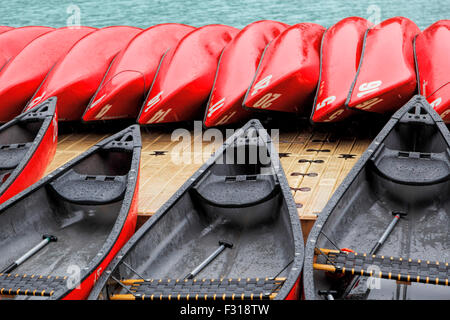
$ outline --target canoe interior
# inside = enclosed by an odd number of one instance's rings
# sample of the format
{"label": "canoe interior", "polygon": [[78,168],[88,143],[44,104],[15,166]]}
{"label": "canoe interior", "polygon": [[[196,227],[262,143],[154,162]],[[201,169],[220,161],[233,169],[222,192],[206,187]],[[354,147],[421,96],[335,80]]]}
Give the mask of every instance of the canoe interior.
{"label": "canoe interior", "polygon": [[[449,244],[450,208],[450,148],[448,131],[443,124],[436,125],[427,108],[416,109],[412,108],[401,118],[385,139],[378,144],[376,140],[368,149],[374,149],[374,153],[367,161],[330,212],[315,245],[319,248],[336,249],[327,237],[340,248],[348,248],[360,253],[369,253],[394,217],[392,212],[401,212],[405,213],[385,242],[376,254],[380,255],[445,262],[450,260]],[[362,277],[359,285],[350,293],[349,298],[360,299],[448,299],[450,295],[450,287],[413,283],[409,285],[399,284],[394,280],[380,280],[380,289],[366,290],[366,278]],[[339,287],[340,281],[333,280],[322,271],[315,270],[313,275],[316,298],[324,298],[316,294],[320,290],[332,290]],[[346,187],[345,182],[341,188]]]}
{"label": "canoe interior", "polygon": [[[188,187],[177,192],[173,197],[174,201],[169,200],[138,232],[146,231],[129,242],[130,249],[121,261],[132,267],[140,276],[150,279],[183,279],[219,247],[219,240],[225,240],[233,244],[233,248],[227,248],[194,277],[198,279],[288,277],[292,267],[297,248],[294,239],[302,232],[298,229],[294,237],[288,202],[284,196],[266,144],[259,136],[248,133],[228,145],[224,152],[206,167],[200,168],[198,177],[187,180]],[[138,278],[137,274],[120,262],[113,272],[117,279],[127,279]],[[127,293],[110,280],[104,289],[101,296],[105,298],[114,293]],[[295,207],[293,215],[298,222]]]}
{"label": "canoe interior", "polygon": [[[69,267],[76,267],[83,269],[98,253],[104,244],[114,225],[121,208],[123,195],[119,195],[117,200],[111,201],[108,192],[101,194],[102,190],[111,190],[116,193],[116,188],[109,186],[115,183],[114,178],[121,183],[125,183],[127,174],[130,169],[133,153],[129,152],[98,148],[92,153],[74,165],[66,168],[62,174],[54,172],[57,178],[51,179],[25,197],[7,207],[0,214],[0,269],[4,268],[40,242],[44,234],[50,234],[56,236],[58,240],[49,244],[13,271],[17,274],[64,276],[71,272]],[[85,192],[84,197],[90,200],[94,195],[105,198],[105,203],[84,203],[78,199],[68,200],[64,193],[74,186],[78,189],[73,192],[79,195]],[[102,181],[90,180],[97,176],[106,177]],[[99,191],[93,192],[94,188]]]}
{"label": "canoe interior", "polygon": [[26,121],[13,121],[10,125],[6,124],[4,128],[0,128],[0,175],[3,175],[1,182],[4,182],[6,177],[18,166],[32,145],[46,118],[45,117],[41,119],[37,118],[30,122]]}

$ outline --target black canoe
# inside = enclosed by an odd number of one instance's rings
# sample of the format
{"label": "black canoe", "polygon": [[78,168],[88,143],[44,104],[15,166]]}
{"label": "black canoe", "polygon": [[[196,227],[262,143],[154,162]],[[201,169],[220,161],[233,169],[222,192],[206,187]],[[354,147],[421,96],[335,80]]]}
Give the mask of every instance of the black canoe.
{"label": "black canoe", "polygon": [[298,297],[298,285],[303,259],[303,241],[297,210],[277,154],[269,136],[257,120],[251,120],[226,141],[224,145],[142,226],[118,254],[93,289],[88,299],[107,299],[200,300],[213,299],[219,300],[236,299],[293,299]]}
{"label": "black canoe", "polygon": [[303,278],[305,299],[450,299],[449,279],[450,271],[448,264],[450,259],[449,240],[450,212],[450,133],[440,117],[422,96],[415,96],[405,106],[398,110],[367,149],[320,214],[307,240]]}
{"label": "black canoe", "polygon": [[56,150],[57,140],[57,133],[56,98],[50,98],[42,103],[34,109],[20,115],[0,127],[0,204],[37,181],[42,177],[48,165],[52,160]]}
{"label": "black canoe", "polygon": [[141,142],[139,127],[134,125],[98,143],[83,154],[57,169],[27,189],[0,205],[0,295],[18,299],[30,298],[71,299],[83,299],[87,297],[95,281],[118,251],[134,232],[137,218],[137,195]]}

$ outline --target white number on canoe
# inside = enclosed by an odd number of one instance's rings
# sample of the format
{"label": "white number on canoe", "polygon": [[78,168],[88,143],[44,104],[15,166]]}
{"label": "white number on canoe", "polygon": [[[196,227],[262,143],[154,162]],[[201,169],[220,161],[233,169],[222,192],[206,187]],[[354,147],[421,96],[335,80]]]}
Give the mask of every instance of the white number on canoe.
{"label": "white number on canoe", "polygon": [[52,123],[53,121],[53,141],[54,143],[57,139],[58,131],[58,125],[57,118],[56,114],[53,118]]}
{"label": "white number on canoe", "polygon": [[254,86],[252,91],[251,96],[253,96],[257,94],[259,90],[261,90],[268,86],[272,77],[272,75],[269,75],[267,76],[261,80],[257,82]]}
{"label": "white number on canoe", "polygon": [[355,106],[356,109],[364,110],[367,111],[371,109],[374,106],[379,103],[383,101],[383,99],[378,97],[375,97],[375,98],[365,101]]}
{"label": "white number on canoe", "polygon": [[217,102],[209,108],[208,112],[207,117],[211,117],[215,112],[216,111],[224,106],[225,100],[225,98],[223,98]]}
{"label": "white number on canoe", "polygon": [[357,95],[358,97],[362,97],[368,94],[370,94],[378,90],[382,83],[381,79],[376,81],[368,82],[369,83],[364,83],[359,86],[359,92]]}
{"label": "white number on canoe", "polygon": [[170,108],[165,111],[163,110],[158,110],[154,115],[147,123],[147,124],[156,123],[162,122],[167,115],[171,112],[172,108]]}
{"label": "white number on canoe", "polygon": [[96,119],[100,119],[103,118],[104,115],[110,110],[112,106],[111,104],[108,104],[104,106],[101,110],[95,117]]}
{"label": "white number on canoe", "polygon": [[253,107],[258,108],[265,109],[271,106],[273,101],[277,99],[281,96],[281,94],[275,93],[268,93],[265,95],[254,104]]}
{"label": "white number on canoe", "polygon": [[32,100],[26,109],[26,110],[30,110],[31,109],[39,103],[46,94],[46,92],[44,91],[41,96],[39,96]]}
{"label": "white number on canoe", "polygon": [[441,114],[441,118],[444,119],[449,115],[450,115],[450,109],[448,109]]}
{"label": "white number on canoe", "polygon": [[336,111],[326,120],[324,121],[326,122],[332,121],[334,120],[340,115],[344,112],[344,109],[340,109]]}
{"label": "white number on canoe", "polygon": [[440,97],[438,98],[429,104],[433,107],[434,108],[435,108],[441,104],[442,100],[442,98]]}
{"label": "white number on canoe", "polygon": [[221,120],[217,122],[217,125],[222,125],[228,123],[231,119],[236,113],[236,111],[233,111],[231,114],[227,115],[224,116]]}
{"label": "white number on canoe", "polygon": [[326,98],[322,101],[323,102],[318,103],[316,107],[316,111],[322,108],[327,105],[332,103],[336,100],[336,96],[331,96]]}
{"label": "white number on canoe", "polygon": [[161,91],[151,99],[148,102],[144,111],[145,112],[146,112],[155,105],[161,100],[161,97],[163,93],[163,91]]}

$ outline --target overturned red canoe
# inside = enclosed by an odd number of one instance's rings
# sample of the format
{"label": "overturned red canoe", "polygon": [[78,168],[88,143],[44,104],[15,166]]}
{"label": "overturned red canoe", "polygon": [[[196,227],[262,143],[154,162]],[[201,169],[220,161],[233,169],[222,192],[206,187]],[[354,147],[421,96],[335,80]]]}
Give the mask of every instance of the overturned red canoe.
{"label": "overturned red canoe", "polygon": [[415,49],[420,95],[421,93],[448,124],[450,121],[450,60],[448,56],[450,49],[450,20],[442,20],[433,24],[416,37],[415,42]]}
{"label": "overturned red canoe", "polygon": [[320,56],[321,62],[319,82],[316,92],[311,119],[312,122],[323,122],[340,121],[355,112],[345,108],[345,102],[349,91],[356,75],[362,50],[365,31],[372,25],[369,21],[359,17],[349,17],[340,21],[327,30],[323,35]]}
{"label": "overturned red canoe", "polygon": [[142,124],[147,124],[193,120],[198,117],[207,100],[212,87],[220,55],[224,48],[240,30],[233,27],[222,25],[207,25],[193,31],[184,37],[177,46],[164,57],[149,94],[141,111],[138,122]]}
{"label": "overturned red canoe", "polygon": [[63,121],[80,120],[86,107],[102,80],[115,55],[128,44],[131,39],[141,31],[140,28],[121,26],[114,26],[100,29],[84,37],[75,44],[63,59],[59,60],[50,72],[27,106],[27,110],[49,97],[54,96],[58,97],[58,118]]}
{"label": "overturned red canoe", "polygon": [[360,110],[381,113],[392,113],[407,102],[414,94],[416,90],[416,78],[413,48],[413,39],[421,30],[410,20],[403,17],[395,17],[382,22],[369,30],[365,35],[363,52],[357,74],[346,103],[348,107]]}
{"label": "overturned red canoe", "polygon": [[52,98],[45,101],[34,109],[22,114],[0,127],[0,203],[4,202],[40,179],[53,158],[56,150],[58,128],[57,130],[56,99]]}
{"label": "overturned red canoe", "polygon": [[134,37],[126,47],[115,58],[104,79],[97,90],[83,116],[84,121],[102,120],[124,118],[136,118],[157,71],[162,57],[168,49],[175,46],[182,37],[196,28],[187,25],[172,23],[153,26],[143,31]]}
{"label": "overturned red canoe", "polygon": [[48,32],[55,30],[54,28],[41,26],[28,26],[26,27],[14,28],[0,34],[0,71],[9,60],[15,56],[26,46],[32,41],[38,37]]}
{"label": "overturned red canoe", "polygon": [[277,21],[264,20],[252,23],[248,25],[238,33],[230,43],[223,50],[217,70],[214,83],[205,114],[204,121],[204,125],[208,127],[234,123],[249,117],[251,113],[243,108],[242,105],[245,94],[255,74],[261,54],[268,43],[289,26]]}
{"label": "overturned red canoe", "polygon": [[304,110],[307,102],[317,85],[319,74],[319,66],[320,62],[319,53],[321,39],[325,28],[317,24],[309,23],[300,23],[286,29],[276,38],[268,44],[261,57],[257,71],[252,83],[249,88],[244,99],[244,106],[251,109],[268,110],[299,113]]}
{"label": "overturned red canoe", "polygon": [[37,38],[28,45],[3,68],[0,73],[0,122],[5,122],[10,120],[19,114],[36,91],[52,67],[60,57],[64,56],[76,42],[96,29],[88,27],[71,28],[65,27],[45,34]]}
{"label": "overturned red canoe", "polygon": [[5,33],[3,32],[9,31],[15,28],[7,26],[0,26],[0,33]]}

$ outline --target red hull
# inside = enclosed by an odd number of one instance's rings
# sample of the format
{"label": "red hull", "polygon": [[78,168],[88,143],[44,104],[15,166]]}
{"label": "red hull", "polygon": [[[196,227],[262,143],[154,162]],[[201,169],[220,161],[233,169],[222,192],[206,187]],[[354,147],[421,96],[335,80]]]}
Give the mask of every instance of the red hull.
{"label": "red hull", "polygon": [[19,114],[38,88],[53,65],[57,62],[59,58],[65,55],[75,43],[83,37],[95,30],[94,28],[86,27],[78,28],[61,28],[43,35],[34,40],[28,45],[3,68],[0,73],[0,97],[1,105],[0,122],[5,122],[10,120]]}
{"label": "red hull", "polygon": [[207,100],[212,87],[220,55],[224,48],[240,30],[226,25],[209,25],[200,28],[186,35],[174,49],[164,57],[149,94],[143,106],[138,122],[142,124],[164,123],[191,120],[197,118]]}
{"label": "red hull", "polygon": [[311,118],[311,122],[328,122],[341,121],[355,112],[345,108],[345,104],[349,90],[356,75],[363,46],[364,35],[367,29],[371,26],[370,22],[362,18],[356,17],[350,17],[342,20],[327,30],[323,36],[321,48],[321,62],[319,84],[317,90]]}
{"label": "red hull", "polygon": [[447,55],[450,51],[450,20],[442,20],[433,24],[416,37],[415,42],[415,49],[417,65],[419,85],[419,91],[442,117],[445,122],[450,123],[450,60]]}
{"label": "red hull", "polygon": [[134,27],[117,26],[100,29],[84,37],[74,45],[64,58],[58,61],[34,95],[26,109],[31,109],[37,104],[51,96],[56,96],[58,99],[58,114],[59,120],[65,121],[80,120],[92,96],[95,92],[102,80],[115,55],[135,36],[142,30]]}
{"label": "red hull", "polygon": [[7,26],[0,26],[0,33],[5,33],[3,32],[9,31],[15,28]]}
{"label": "red hull", "polygon": [[253,109],[299,113],[305,109],[307,102],[317,85],[319,74],[319,67],[320,61],[319,54],[321,38],[325,30],[322,26],[311,23],[299,23],[285,30],[276,38],[268,44],[262,56],[254,79],[247,92],[244,102],[245,107]]}
{"label": "red hull", "polygon": [[209,127],[234,123],[249,117],[251,113],[243,108],[242,105],[245,94],[254,76],[262,53],[267,44],[273,39],[277,37],[289,25],[274,21],[264,20],[248,24],[225,48],[221,56],[204,119],[204,126]]}
{"label": "red hull", "polygon": [[55,29],[50,27],[32,26],[24,27],[14,28],[0,34],[0,71],[10,59],[14,57],[25,47],[32,41],[38,37]]}
{"label": "red hull", "polygon": [[360,110],[379,113],[392,113],[406,103],[414,94],[416,90],[416,78],[413,48],[413,39],[421,31],[411,20],[401,17],[396,17],[384,21],[367,32],[361,61],[356,78],[348,99],[346,103],[348,107]]}
{"label": "red hull", "polygon": [[[52,161],[56,151],[58,130],[56,108],[54,108],[50,111],[50,115],[48,121],[48,125],[42,138],[36,138],[37,147],[25,165],[17,176],[10,178],[14,179],[4,192],[0,194],[0,204],[6,201],[39,180],[44,174],[48,166]],[[9,183],[8,180],[3,183]]]}
{"label": "red hull", "polygon": [[167,24],[162,24],[151,27],[138,34],[117,56],[114,60],[108,72],[91,101],[83,116],[84,121],[102,120],[124,118],[136,118],[157,71],[162,57],[167,50],[175,46],[183,36],[196,29],[193,27],[181,24],[169,23]]}
{"label": "red hull", "polygon": [[122,247],[131,237],[135,232],[137,220],[138,204],[138,195],[139,185],[140,169],[139,169],[133,198],[128,215],[122,227],[122,229],[115,243],[109,252],[95,270],[86,278],[80,283],[79,288],[73,290],[61,299],[63,300],[86,300],[94,285],[103,272]]}

